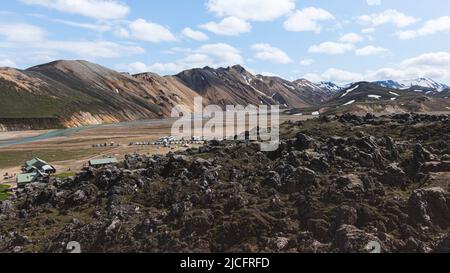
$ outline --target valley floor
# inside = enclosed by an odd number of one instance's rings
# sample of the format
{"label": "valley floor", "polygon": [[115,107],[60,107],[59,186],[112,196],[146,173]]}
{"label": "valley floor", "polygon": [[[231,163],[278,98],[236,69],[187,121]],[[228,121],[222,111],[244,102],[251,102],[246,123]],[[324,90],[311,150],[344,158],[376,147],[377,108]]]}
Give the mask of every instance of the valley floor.
{"label": "valley floor", "polygon": [[[3,179],[3,174],[19,174],[21,167],[25,161],[38,157],[52,164],[57,170],[57,175],[62,175],[79,171],[85,166],[89,160],[112,156],[122,159],[128,154],[144,154],[148,155],[165,154],[171,151],[183,149],[176,146],[169,148],[157,146],[130,146],[130,142],[154,142],[162,137],[170,135],[174,119],[164,119],[111,124],[74,129],[60,130],[26,131],[0,132],[0,184],[8,184],[14,186],[16,178]],[[293,121],[309,119],[313,116],[293,116],[281,115],[280,121],[293,120]],[[114,142],[114,147],[93,148],[92,145],[109,143]],[[26,138],[38,139],[38,140],[20,144]],[[19,143],[14,145],[2,147],[2,143]],[[238,130],[239,134],[245,130],[242,126]],[[52,136],[46,138],[46,134]]]}

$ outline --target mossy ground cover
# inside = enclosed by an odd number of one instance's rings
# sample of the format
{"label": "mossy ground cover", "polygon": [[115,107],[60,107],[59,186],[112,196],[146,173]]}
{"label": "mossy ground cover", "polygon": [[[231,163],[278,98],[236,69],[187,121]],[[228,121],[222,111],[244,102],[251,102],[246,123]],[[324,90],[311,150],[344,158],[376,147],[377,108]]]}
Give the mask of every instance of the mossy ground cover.
{"label": "mossy ground cover", "polygon": [[50,163],[54,162],[67,160],[80,159],[87,156],[91,154],[96,154],[90,149],[78,149],[76,150],[34,150],[20,151],[16,150],[6,151],[0,151],[0,168],[12,167],[17,166],[21,166],[25,162],[35,157],[38,157]]}
{"label": "mossy ground cover", "polygon": [[0,185],[0,201],[2,201],[6,200],[9,196],[10,194],[8,192],[9,186],[7,185]]}

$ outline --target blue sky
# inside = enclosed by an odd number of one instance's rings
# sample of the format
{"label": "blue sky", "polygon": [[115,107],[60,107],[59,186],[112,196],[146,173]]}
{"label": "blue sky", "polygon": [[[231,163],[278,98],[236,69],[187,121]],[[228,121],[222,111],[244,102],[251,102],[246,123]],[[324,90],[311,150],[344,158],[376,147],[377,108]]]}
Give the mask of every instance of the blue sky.
{"label": "blue sky", "polygon": [[429,77],[450,84],[450,2],[445,0],[412,1],[400,0],[224,0],[168,0],[162,1],[124,0],[13,0],[3,2],[0,11],[0,66],[12,66],[24,68],[58,59],[83,59],[102,64],[111,68],[132,73],[151,71],[164,75],[177,73],[187,68],[208,66],[217,67],[240,63],[254,73],[273,74],[292,80],[304,77],[314,81],[328,80],[340,83],[362,80],[394,79],[399,80],[420,77]]}

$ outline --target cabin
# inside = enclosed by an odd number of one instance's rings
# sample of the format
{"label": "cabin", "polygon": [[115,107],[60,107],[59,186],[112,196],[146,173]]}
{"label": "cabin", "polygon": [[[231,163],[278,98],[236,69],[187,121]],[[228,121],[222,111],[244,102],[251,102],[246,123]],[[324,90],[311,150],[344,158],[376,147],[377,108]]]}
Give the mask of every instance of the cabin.
{"label": "cabin", "polygon": [[36,182],[39,178],[43,177],[42,173],[38,172],[35,172],[31,173],[27,173],[19,174],[16,181],[17,183],[17,187],[19,188],[23,188],[27,185]]}
{"label": "cabin", "polygon": [[109,157],[107,158],[98,159],[90,160],[89,162],[89,166],[95,168],[99,168],[110,165],[116,165],[119,163],[117,159],[118,158],[113,157]]}
{"label": "cabin", "polygon": [[24,188],[28,184],[38,182],[40,178],[48,178],[52,174],[56,174],[56,169],[51,165],[45,161],[36,157],[26,162],[22,167],[22,174],[19,174],[16,178],[18,188]]}
{"label": "cabin", "polygon": [[36,172],[40,173],[44,173],[48,175],[56,173],[56,169],[51,165],[45,161],[41,159],[37,158],[34,158],[34,159],[27,161],[22,168],[23,173],[27,174],[28,173],[36,173]]}

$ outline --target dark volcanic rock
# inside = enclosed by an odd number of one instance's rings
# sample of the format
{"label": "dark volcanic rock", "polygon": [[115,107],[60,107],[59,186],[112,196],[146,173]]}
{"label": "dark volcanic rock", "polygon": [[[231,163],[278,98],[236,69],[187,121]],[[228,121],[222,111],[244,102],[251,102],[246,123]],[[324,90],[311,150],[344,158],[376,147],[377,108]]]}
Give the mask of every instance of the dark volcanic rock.
{"label": "dark volcanic rock", "polygon": [[396,164],[390,164],[382,175],[381,182],[385,185],[401,187],[405,187],[407,183],[407,177],[405,172]]}
{"label": "dark volcanic rock", "polygon": [[440,253],[450,253],[450,233],[444,237],[438,245],[435,252]]}
{"label": "dark volcanic rock", "polygon": [[431,225],[435,224],[446,228],[450,226],[450,194],[441,188],[430,188],[426,189],[421,189],[414,191],[409,200],[408,206],[410,218],[415,222],[422,224]]}
{"label": "dark volcanic rock", "polygon": [[334,240],[334,245],[338,248],[339,252],[348,253],[361,253],[368,252],[371,250],[368,247],[370,242],[379,242],[380,240],[375,236],[357,228],[355,226],[347,225],[342,225],[336,232]]}
{"label": "dark volcanic rock", "polygon": [[448,158],[450,151],[450,122],[447,116],[442,117],[412,114],[378,117],[371,115],[363,117],[349,114],[334,118],[287,123],[281,126],[282,138],[279,149],[274,152],[261,152],[258,143],[250,141],[212,141],[199,148],[155,156],[129,155],[119,167],[85,168],[73,178],[62,180],[53,178],[16,190],[9,200],[0,202],[0,252],[67,252],[67,243],[73,241],[80,242],[83,252],[303,252],[313,253],[336,252],[369,252],[380,244],[382,252],[449,252],[450,204]]}

